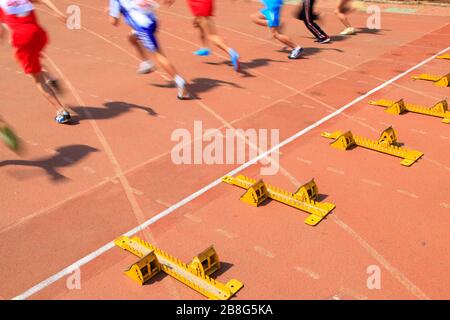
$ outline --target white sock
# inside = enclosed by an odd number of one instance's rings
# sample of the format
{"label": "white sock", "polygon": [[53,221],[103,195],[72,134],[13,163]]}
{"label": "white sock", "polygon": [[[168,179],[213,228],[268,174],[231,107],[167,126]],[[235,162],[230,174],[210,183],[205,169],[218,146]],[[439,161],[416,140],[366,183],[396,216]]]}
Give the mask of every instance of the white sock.
{"label": "white sock", "polygon": [[149,60],[144,60],[146,61],[142,61],[140,65],[143,66],[153,66],[153,63]]}
{"label": "white sock", "polygon": [[179,87],[183,87],[185,84],[186,83],[184,79],[178,75],[175,75],[174,80],[177,86]]}

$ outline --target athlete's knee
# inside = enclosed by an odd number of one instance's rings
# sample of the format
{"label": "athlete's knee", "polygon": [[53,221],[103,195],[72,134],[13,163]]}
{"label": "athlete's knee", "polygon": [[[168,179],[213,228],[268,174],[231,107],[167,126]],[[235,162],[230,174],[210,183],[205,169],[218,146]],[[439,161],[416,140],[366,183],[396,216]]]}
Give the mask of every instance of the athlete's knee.
{"label": "athlete's knee", "polygon": [[338,6],[334,11],[335,14],[337,15],[341,15],[346,13],[345,7],[341,6]]}
{"label": "athlete's knee", "polygon": [[36,84],[39,85],[45,85],[45,77],[43,72],[41,71],[40,71],[36,73],[32,73],[31,76]]}
{"label": "athlete's knee", "polygon": [[203,27],[204,28],[206,26],[207,22],[206,17],[202,17],[198,16],[197,18],[196,16],[194,20],[195,22],[199,27]]}
{"label": "athlete's knee", "polygon": [[261,17],[260,17],[259,13],[254,13],[249,16],[252,21],[255,22],[259,21]]}
{"label": "athlete's knee", "polygon": [[194,27],[197,28],[201,27],[200,26],[200,23],[198,17],[195,17],[192,22]]}
{"label": "athlete's knee", "polygon": [[137,43],[137,39],[134,33],[130,33],[128,36],[128,41],[133,44],[136,44]]}
{"label": "athlete's knee", "polygon": [[280,33],[278,29],[273,27],[271,28],[270,28],[272,36],[276,39],[278,39],[280,35]]}

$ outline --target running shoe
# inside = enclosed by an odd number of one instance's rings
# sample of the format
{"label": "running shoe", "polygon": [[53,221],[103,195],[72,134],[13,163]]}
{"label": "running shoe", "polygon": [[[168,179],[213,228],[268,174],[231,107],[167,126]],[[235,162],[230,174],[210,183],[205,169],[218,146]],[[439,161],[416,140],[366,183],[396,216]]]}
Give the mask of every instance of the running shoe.
{"label": "running shoe", "polygon": [[291,51],[291,54],[287,57],[290,59],[298,59],[303,51],[303,48],[299,46],[295,48]]}
{"label": "running shoe", "polygon": [[340,35],[355,35],[356,33],[355,29],[353,27],[349,27],[347,28],[340,33]]}
{"label": "running shoe", "polygon": [[177,94],[177,98],[181,100],[189,99],[190,97],[187,91],[186,86],[186,81],[182,78],[180,76],[176,76],[175,78],[175,82],[177,87],[178,92]]}
{"label": "running shoe", "polygon": [[137,70],[137,73],[140,74],[147,74],[153,71],[154,67],[154,65],[152,62],[148,61],[144,61],[142,62],[141,62]]}
{"label": "running shoe", "polygon": [[332,38],[328,37],[324,39],[319,39],[315,42],[317,42],[321,44],[325,44],[330,42],[332,40],[330,39]]}
{"label": "running shoe", "polygon": [[68,111],[64,110],[60,110],[59,112],[58,110],[56,117],[55,116],[55,121],[60,124],[65,124],[69,122],[71,118],[70,114]]}
{"label": "running shoe", "polygon": [[211,51],[210,50],[209,48],[201,48],[196,51],[192,53],[195,55],[200,56],[209,56]]}
{"label": "running shoe", "polygon": [[233,65],[234,70],[237,72],[241,71],[240,70],[239,55],[234,49],[230,49],[229,53],[231,58],[231,61]]}

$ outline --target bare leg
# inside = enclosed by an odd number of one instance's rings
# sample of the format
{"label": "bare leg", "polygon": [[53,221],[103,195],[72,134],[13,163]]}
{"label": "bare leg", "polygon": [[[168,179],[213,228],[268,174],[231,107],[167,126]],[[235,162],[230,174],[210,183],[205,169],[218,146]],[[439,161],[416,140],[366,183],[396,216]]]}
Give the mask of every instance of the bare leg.
{"label": "bare leg", "polygon": [[229,53],[230,49],[225,43],[222,38],[218,35],[216,28],[212,19],[208,17],[196,17],[196,18],[204,36],[206,35],[207,39],[213,44],[221,49],[226,52]]}
{"label": "bare leg", "polygon": [[155,61],[159,64],[162,69],[168,73],[170,77],[174,80],[177,86],[178,90],[178,98],[183,99],[189,96],[187,91],[186,88],[186,82],[182,77],[178,75],[176,70],[175,68],[169,60],[164,54],[160,48],[156,51],[151,53],[151,54]]}
{"label": "bare leg", "polygon": [[256,12],[258,13],[253,14],[250,16],[253,22],[258,25],[267,27],[268,26],[268,22],[266,18],[261,12]]}
{"label": "bare leg", "polygon": [[275,39],[276,39],[279,41],[292,49],[296,48],[297,46],[296,44],[291,41],[289,37],[280,33],[278,27],[275,27],[271,28],[271,31]]}
{"label": "bare leg", "polygon": [[130,43],[135,49],[138,55],[142,61],[149,61],[148,56],[146,52],[139,42],[135,35],[132,33],[131,32],[128,38],[128,39]]}
{"label": "bare leg", "polygon": [[51,78],[47,76],[46,72],[42,71],[36,74],[32,74],[32,76],[38,89],[50,103],[53,106],[58,110],[62,110],[61,109],[65,110],[65,106],[63,104],[56,95],[52,88],[47,84],[47,80],[51,79]]}
{"label": "bare leg", "polygon": [[169,60],[163,53],[161,50],[157,50],[159,51],[152,52],[151,54],[156,62],[158,63],[163,70],[169,74],[171,78],[174,78],[177,74],[175,67],[173,66]]}
{"label": "bare leg", "polygon": [[349,0],[338,0],[337,8],[334,10],[335,14],[338,18],[344,25],[347,28],[353,27],[352,26],[348,19],[346,14],[349,10],[348,8]]}
{"label": "bare leg", "polygon": [[[270,29],[273,36],[276,39],[285,45],[293,49],[297,47],[297,45],[291,41],[289,37],[281,33],[279,27],[271,27]],[[267,27],[268,26],[268,22],[266,18],[261,12],[254,13],[256,14],[251,15],[251,18],[254,23],[258,25]]]}
{"label": "bare leg", "polygon": [[195,17],[194,19],[193,26],[199,30],[201,42],[202,42],[203,47],[207,48],[209,45],[208,38],[206,33],[204,29],[201,27],[200,22],[198,17]]}

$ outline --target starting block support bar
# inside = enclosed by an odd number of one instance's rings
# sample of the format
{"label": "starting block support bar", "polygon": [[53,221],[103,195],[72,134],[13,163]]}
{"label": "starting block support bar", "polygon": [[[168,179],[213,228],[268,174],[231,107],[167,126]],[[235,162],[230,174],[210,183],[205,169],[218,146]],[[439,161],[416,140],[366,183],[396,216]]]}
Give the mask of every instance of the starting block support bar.
{"label": "starting block support bar", "polygon": [[[243,287],[242,283],[234,279],[230,280],[227,284],[222,284],[208,276],[218,269],[219,264],[218,257],[213,247],[208,248],[200,254],[189,264],[187,264],[156,247],[137,237],[130,238],[126,236],[121,236],[114,241],[117,246],[141,258],[138,262],[130,267],[125,273],[135,280],[142,284],[156,274],[160,270],[171,276],[210,299],[217,300],[228,300]],[[136,271],[140,275],[139,269],[153,261],[155,261],[151,273],[145,268],[145,275],[150,274],[150,277],[135,276]]]}
{"label": "starting block support bar", "polygon": [[450,74],[449,74],[442,76],[426,74],[422,74],[420,75],[411,77],[415,80],[419,80],[430,81],[434,83],[434,85],[441,87],[448,87],[450,83]]}
{"label": "starting block support bar", "polygon": [[446,53],[448,54],[443,54],[443,55],[436,57],[439,59],[443,59],[450,60],[450,53]]}
{"label": "starting block support bar", "polygon": [[[257,206],[263,201],[268,198],[309,213],[310,215],[304,222],[309,225],[314,226],[318,224],[322,220],[335,208],[335,205],[330,203],[316,201],[318,196],[318,189],[316,183],[312,180],[298,189],[295,194],[277,187],[266,184],[261,180],[259,181],[243,175],[239,175],[236,177],[227,176],[223,178],[223,182],[243,188],[247,190],[241,198],[242,201]],[[254,190],[255,186],[259,187],[255,191],[260,190],[260,197],[254,202],[249,202],[247,197],[248,193]],[[264,194],[264,189],[266,193]]]}
{"label": "starting block support bar", "polygon": [[404,100],[394,101],[381,99],[376,101],[370,101],[369,104],[383,107],[387,108],[386,111],[388,113],[395,114],[399,115],[407,111],[420,114],[425,115],[441,118],[443,123],[450,124],[450,112],[448,108],[448,104],[446,100],[441,101],[437,103],[431,107],[427,107],[404,102]]}
{"label": "starting block support bar", "polygon": [[378,141],[359,136],[354,135],[349,131],[343,134],[339,131],[333,132],[335,133],[323,132],[321,135],[326,138],[333,139],[331,146],[342,150],[346,150],[355,145],[372,150],[402,158],[401,164],[405,166],[410,166],[423,156],[422,152],[400,147],[397,142],[397,135],[395,131],[392,127],[390,127],[383,131],[379,140]]}

